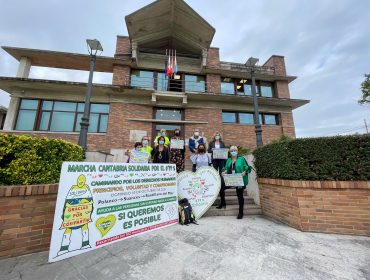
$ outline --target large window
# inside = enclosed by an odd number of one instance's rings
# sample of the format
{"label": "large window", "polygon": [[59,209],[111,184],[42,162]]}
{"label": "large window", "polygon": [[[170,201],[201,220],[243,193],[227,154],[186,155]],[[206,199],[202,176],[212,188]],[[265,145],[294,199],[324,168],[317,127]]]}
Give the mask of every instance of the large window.
{"label": "large window", "polygon": [[[84,103],[60,101],[22,99],[15,128],[17,130],[33,130],[63,132],[73,132],[80,131],[80,124],[84,109]],[[107,131],[109,107],[109,104],[94,104],[96,103],[90,105],[89,128],[88,132],[103,133]]]}
{"label": "large window", "polygon": [[149,71],[139,70],[132,70],[131,73],[131,86],[135,87],[148,88],[154,88],[154,85],[153,72]]}
{"label": "large window", "polygon": [[224,94],[235,94],[235,84],[234,79],[230,78],[222,78],[221,83],[221,93]]}
{"label": "large window", "polygon": [[[250,112],[222,112],[222,119],[223,123],[227,123],[244,124],[254,125],[254,113]],[[259,118],[260,124],[267,125],[278,125],[279,121],[278,114],[263,113],[259,113]]]}
{"label": "large window", "polygon": [[185,75],[185,91],[188,92],[205,92],[205,79],[203,76],[189,75]]}
{"label": "large window", "polygon": [[[222,78],[221,87],[221,93],[224,94],[232,94],[252,96],[252,91],[251,80],[243,79]],[[271,82],[260,81],[256,81],[256,92],[258,96],[268,97],[272,97],[274,96],[273,89],[273,83]]]}
{"label": "large window", "polygon": [[27,131],[30,130],[34,130],[34,126],[36,118],[38,106],[38,100],[32,100],[22,99],[20,103],[19,111],[17,121],[15,128],[17,130],[23,130]]}

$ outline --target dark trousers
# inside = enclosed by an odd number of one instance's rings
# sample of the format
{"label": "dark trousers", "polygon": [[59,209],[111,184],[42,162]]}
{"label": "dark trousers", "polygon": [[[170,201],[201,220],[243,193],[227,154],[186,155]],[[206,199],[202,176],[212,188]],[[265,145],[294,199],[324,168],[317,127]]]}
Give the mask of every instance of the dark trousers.
{"label": "dark trousers", "polygon": [[[243,214],[244,204],[244,198],[243,194],[244,190],[243,188],[236,188],[237,198],[238,196],[239,210],[239,214]],[[222,206],[226,206],[225,195],[225,187],[221,187],[220,193],[221,203]]]}
{"label": "dark trousers", "polygon": [[214,159],[213,161],[212,159],[212,164],[215,169],[221,174],[223,167],[224,169],[225,164],[225,160],[223,159]]}

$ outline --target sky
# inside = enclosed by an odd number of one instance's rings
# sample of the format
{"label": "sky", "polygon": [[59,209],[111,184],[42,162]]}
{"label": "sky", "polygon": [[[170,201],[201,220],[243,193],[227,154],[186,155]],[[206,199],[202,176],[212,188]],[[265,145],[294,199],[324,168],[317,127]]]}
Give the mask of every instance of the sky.
{"label": "sky", "polygon": [[[357,101],[361,95],[360,87],[366,73],[370,73],[370,0],[240,0],[186,0],[188,4],[215,28],[216,33],[211,46],[220,47],[220,57],[222,61],[245,62],[248,57],[258,57],[261,65],[272,55],[284,55],[288,74],[299,77],[289,85],[291,98],[310,100],[310,103],[293,111],[297,137],[331,136],[365,132],[364,118],[370,124],[370,105],[358,105]],[[101,1],[81,0],[77,1],[67,0],[14,0],[10,1],[0,0],[0,45],[87,54],[85,38],[98,38],[104,49],[103,56],[114,56],[116,35],[128,35],[123,17],[154,1],[146,0],[113,0]],[[87,82],[88,72],[80,71],[32,67],[30,78],[76,81]],[[0,54],[0,76],[15,77],[18,65],[17,61],[1,49]],[[111,83],[112,75],[104,73],[95,73],[94,83]],[[0,90],[0,105],[7,107],[10,99],[8,93]]]}

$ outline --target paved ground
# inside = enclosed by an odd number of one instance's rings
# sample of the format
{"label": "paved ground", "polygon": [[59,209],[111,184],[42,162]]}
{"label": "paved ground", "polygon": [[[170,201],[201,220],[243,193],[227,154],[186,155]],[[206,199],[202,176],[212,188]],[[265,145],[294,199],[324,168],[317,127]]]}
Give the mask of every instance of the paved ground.
{"label": "paved ground", "polygon": [[0,261],[0,279],[36,279],[107,279],[207,279],[319,279],[370,279],[370,238],[349,236],[308,233],[302,233],[284,225],[278,224],[258,216],[250,216],[240,221],[232,217],[211,217],[200,219],[200,225],[183,226],[177,225],[123,241],[105,247],[67,260],[51,264],[47,264],[47,253],[45,252]]}

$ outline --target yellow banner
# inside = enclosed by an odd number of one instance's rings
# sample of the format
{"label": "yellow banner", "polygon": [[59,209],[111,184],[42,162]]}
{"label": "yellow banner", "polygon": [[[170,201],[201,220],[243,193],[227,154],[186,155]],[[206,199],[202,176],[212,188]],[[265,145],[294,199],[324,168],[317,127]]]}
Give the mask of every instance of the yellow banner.
{"label": "yellow banner", "polygon": [[65,209],[63,218],[63,222],[61,226],[61,229],[74,227],[81,226],[88,223],[92,221],[91,219],[92,209],[92,202],[89,202],[85,203],[81,203],[73,205],[69,205],[68,203]]}

